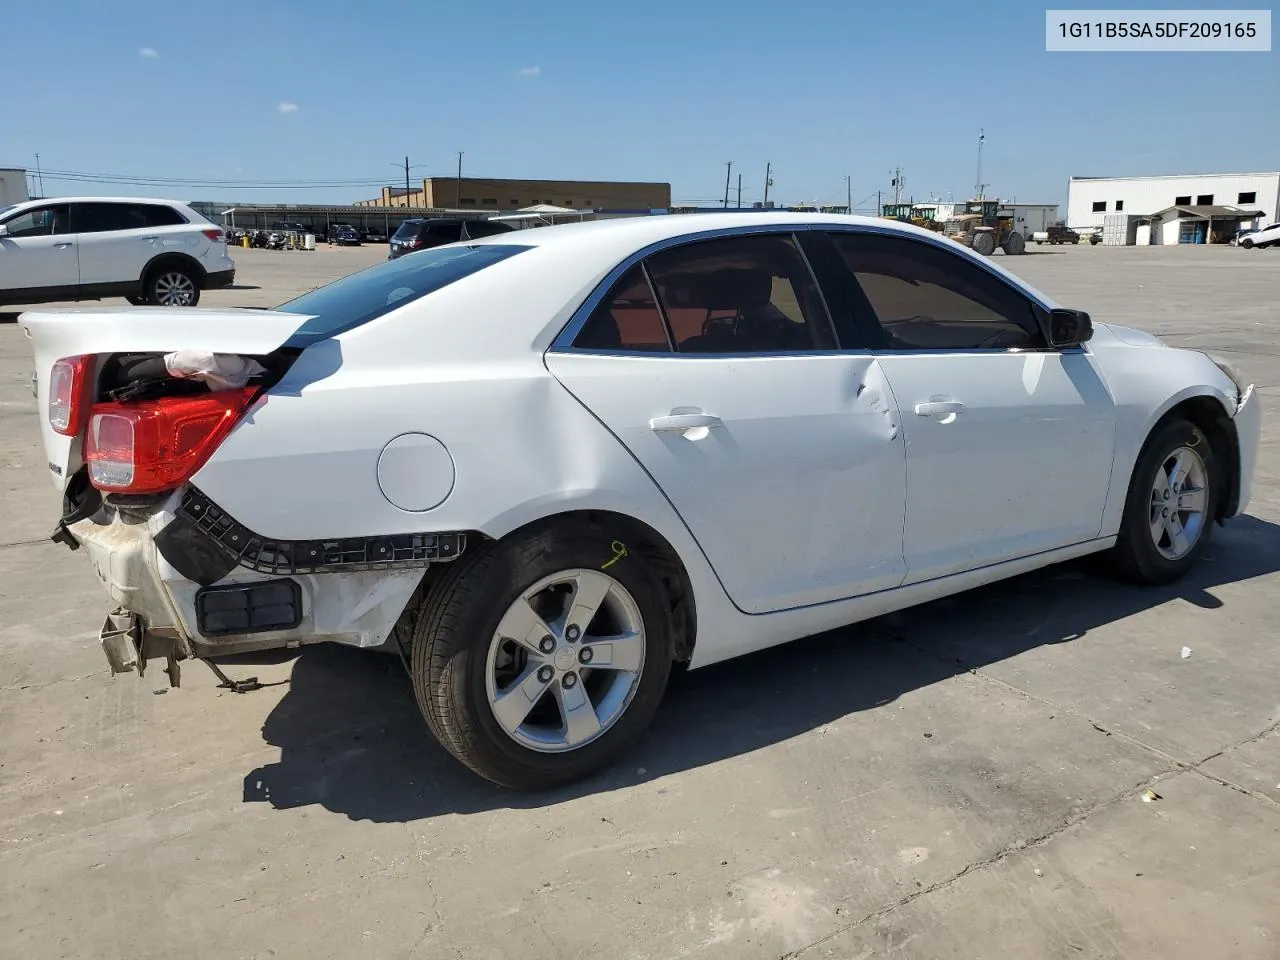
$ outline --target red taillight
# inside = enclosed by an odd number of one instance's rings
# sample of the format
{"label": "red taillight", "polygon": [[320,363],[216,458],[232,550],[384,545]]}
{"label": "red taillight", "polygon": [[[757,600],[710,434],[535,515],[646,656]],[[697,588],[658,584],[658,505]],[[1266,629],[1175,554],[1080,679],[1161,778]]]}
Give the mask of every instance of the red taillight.
{"label": "red taillight", "polygon": [[90,355],[59,359],[53,366],[50,374],[48,394],[48,416],[50,424],[57,433],[74,437],[80,432],[89,409],[94,367],[94,357]]}
{"label": "red taillight", "polygon": [[220,391],[192,397],[172,397],[133,403],[104,403],[93,406],[83,450],[92,485],[107,492],[147,493],[161,492],[177,488],[199,470],[244,414],[257,391],[256,386],[239,390]]}
{"label": "red taillight", "polygon": [[224,238],[223,230],[215,229],[207,229],[202,231],[205,236],[212,242],[221,242]]}

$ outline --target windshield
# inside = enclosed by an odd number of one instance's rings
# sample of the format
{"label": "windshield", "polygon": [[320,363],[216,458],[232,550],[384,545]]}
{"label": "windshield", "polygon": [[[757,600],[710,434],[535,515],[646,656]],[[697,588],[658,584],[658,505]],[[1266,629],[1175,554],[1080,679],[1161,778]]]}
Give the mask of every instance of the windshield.
{"label": "windshield", "polygon": [[9,211],[13,210],[16,206],[16,204],[9,204],[5,205],[0,205],[0,217],[2,217]]}
{"label": "windshield", "polygon": [[525,246],[487,244],[435,248],[390,260],[314,290],[276,308],[280,311],[311,315],[288,342],[288,346],[303,347],[350,330],[529,248]]}

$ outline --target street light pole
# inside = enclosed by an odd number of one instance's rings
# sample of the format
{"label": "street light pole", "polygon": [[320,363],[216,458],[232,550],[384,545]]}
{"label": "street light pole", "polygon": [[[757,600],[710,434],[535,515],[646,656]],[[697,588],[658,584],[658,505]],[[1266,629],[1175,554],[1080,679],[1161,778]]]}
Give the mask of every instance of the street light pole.
{"label": "street light pole", "polygon": [[458,157],[456,188],[456,205],[461,210],[461,192],[462,170],[462,164],[463,152],[459,151],[457,155]]}

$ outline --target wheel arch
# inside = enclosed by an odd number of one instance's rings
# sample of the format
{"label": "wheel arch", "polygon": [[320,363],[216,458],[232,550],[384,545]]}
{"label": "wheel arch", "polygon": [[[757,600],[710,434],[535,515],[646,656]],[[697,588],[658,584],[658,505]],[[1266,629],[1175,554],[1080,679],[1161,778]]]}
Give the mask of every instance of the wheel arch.
{"label": "wheel arch", "polygon": [[144,266],[139,278],[139,285],[144,288],[150,276],[157,270],[170,265],[180,265],[191,268],[199,286],[203,286],[207,273],[203,266],[197,259],[186,253],[175,251],[167,251],[158,254],[151,258]]}
{"label": "wheel arch", "polygon": [[576,508],[547,515],[525,523],[494,538],[496,542],[523,535],[536,528],[572,523],[581,523],[595,528],[612,541],[616,541],[630,554],[639,556],[654,567],[668,601],[673,627],[673,659],[684,664],[691,660],[696,640],[697,618],[695,596],[692,579],[680,554],[665,536],[649,524],[630,515],[608,509]]}
{"label": "wheel arch", "polygon": [[1144,445],[1155,432],[1173,419],[1185,419],[1201,430],[1209,440],[1223,485],[1224,496],[1219,498],[1214,517],[1220,524],[1235,513],[1239,502],[1241,479],[1239,439],[1235,423],[1220,398],[1215,395],[1202,393],[1176,400],[1153,421],[1144,438]]}

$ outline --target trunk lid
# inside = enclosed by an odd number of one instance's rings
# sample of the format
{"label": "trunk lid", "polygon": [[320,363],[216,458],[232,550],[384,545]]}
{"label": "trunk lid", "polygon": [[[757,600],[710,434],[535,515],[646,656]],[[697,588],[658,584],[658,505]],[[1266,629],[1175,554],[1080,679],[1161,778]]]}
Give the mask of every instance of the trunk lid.
{"label": "trunk lid", "polygon": [[264,358],[285,345],[309,317],[301,314],[249,309],[147,308],[86,308],[23,313],[17,321],[33,344],[35,393],[48,469],[55,487],[62,490],[81,467],[82,436],[66,436],[55,431],[49,421],[48,410],[50,373],[58,359],[91,354],[98,358],[97,370],[109,355],[124,353],[170,353],[181,349]]}

